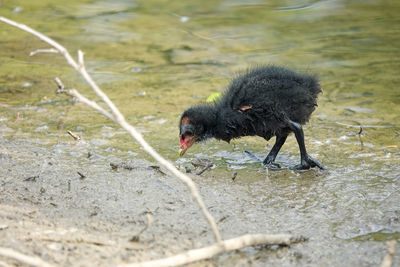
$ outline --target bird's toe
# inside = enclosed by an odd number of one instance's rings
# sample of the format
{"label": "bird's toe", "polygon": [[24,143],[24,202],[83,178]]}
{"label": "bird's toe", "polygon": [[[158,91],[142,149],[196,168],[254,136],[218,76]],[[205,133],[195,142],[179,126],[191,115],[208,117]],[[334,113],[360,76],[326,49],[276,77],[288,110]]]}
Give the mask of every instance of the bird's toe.
{"label": "bird's toe", "polygon": [[326,167],[323,165],[321,163],[310,156],[308,154],[307,160],[311,167],[317,167],[321,169],[322,170],[326,170]]}
{"label": "bird's toe", "polygon": [[269,169],[281,169],[281,168],[280,164],[273,162],[267,162],[269,163],[264,162],[263,161],[262,166]]}
{"label": "bird's toe", "polygon": [[293,166],[295,167],[289,168],[292,170],[307,170],[311,168],[316,167],[320,168],[322,170],[326,170],[326,167],[323,165],[318,161],[312,158],[311,156],[307,155],[306,159],[302,160],[300,164]]}
{"label": "bird's toe", "polygon": [[312,167],[308,164],[300,164],[296,165],[290,168],[290,170],[294,170],[298,171],[311,169],[309,168]]}

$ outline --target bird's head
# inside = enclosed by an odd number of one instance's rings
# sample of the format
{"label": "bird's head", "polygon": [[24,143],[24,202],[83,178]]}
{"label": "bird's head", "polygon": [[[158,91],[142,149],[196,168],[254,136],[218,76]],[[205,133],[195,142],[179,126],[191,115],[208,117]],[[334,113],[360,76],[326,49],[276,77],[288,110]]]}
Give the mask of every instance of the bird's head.
{"label": "bird's head", "polygon": [[204,128],[202,124],[198,122],[193,121],[190,117],[186,116],[181,117],[180,126],[180,135],[179,133],[180,141],[180,147],[178,152],[180,156],[183,156],[186,151],[197,141],[201,140],[204,133]]}
{"label": "bird's head", "polygon": [[198,105],[200,106],[195,106],[188,109],[182,114],[179,125],[180,132],[179,134],[180,140],[180,144],[179,155],[181,156],[196,142],[203,141],[214,136],[214,130],[216,126],[217,120],[217,112],[215,106],[211,105]]}

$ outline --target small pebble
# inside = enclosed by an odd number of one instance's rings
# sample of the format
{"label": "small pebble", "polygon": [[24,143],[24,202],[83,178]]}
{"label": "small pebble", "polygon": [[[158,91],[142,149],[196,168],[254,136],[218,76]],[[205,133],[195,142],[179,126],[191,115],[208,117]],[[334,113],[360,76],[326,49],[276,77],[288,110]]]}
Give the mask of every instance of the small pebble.
{"label": "small pebble", "polygon": [[13,13],[17,13],[15,14],[22,12],[23,9],[21,9],[23,8],[18,6],[13,9]]}
{"label": "small pebble", "polygon": [[187,173],[191,173],[192,171],[190,167],[189,166],[185,166],[185,172]]}
{"label": "small pebble", "polygon": [[184,23],[190,20],[190,18],[186,16],[182,16],[181,18],[180,16],[180,22]]}
{"label": "small pebble", "polygon": [[27,82],[26,82],[22,84],[23,89],[24,88],[30,87],[33,85],[31,83]]}
{"label": "small pebble", "polygon": [[132,71],[129,72],[141,72],[143,69],[140,67],[136,67],[130,70]]}

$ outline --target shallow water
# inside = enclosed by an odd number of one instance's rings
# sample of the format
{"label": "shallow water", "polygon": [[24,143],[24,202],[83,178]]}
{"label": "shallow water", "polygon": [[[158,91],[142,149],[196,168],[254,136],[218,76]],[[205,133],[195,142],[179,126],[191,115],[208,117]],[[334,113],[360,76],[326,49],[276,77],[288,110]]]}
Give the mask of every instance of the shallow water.
{"label": "shallow water", "polygon": [[[311,218],[318,225],[325,225],[327,235],[340,239],[354,241],[398,239],[400,232],[399,188],[400,178],[400,100],[398,71],[400,67],[400,1],[203,1],[199,2],[133,1],[120,0],[116,1],[74,1],[61,5],[46,1],[26,1],[0,2],[0,14],[31,26],[61,42],[73,53],[77,48],[85,51],[87,68],[94,78],[131,122],[141,130],[145,138],[163,155],[184,169],[195,158],[206,158],[214,161],[215,167],[204,175],[224,184],[237,171],[236,183],[248,187],[249,196],[262,207],[277,210],[281,204],[284,212],[272,215],[281,227],[294,230],[304,227],[304,222]],[[260,64],[277,64],[312,73],[318,73],[324,93],[319,97],[319,106],[304,129],[308,152],[328,167],[327,173],[316,170],[300,173],[286,169],[299,161],[298,148],[293,136],[288,139],[277,159],[284,168],[280,171],[267,171],[242,152],[248,149],[262,159],[274,144],[255,137],[242,138],[229,145],[215,140],[193,146],[182,159],[177,157],[179,115],[187,107],[204,101],[210,94],[224,90],[232,77],[241,70]],[[80,105],[74,105],[64,96],[55,95],[54,77],[59,76],[69,88],[77,88],[89,96],[94,96],[80,77],[69,68],[60,56],[40,54],[29,58],[29,51],[48,47],[30,35],[0,23],[0,134],[10,138],[38,138],[49,145],[68,139],[67,130],[76,132],[92,145],[104,150],[104,154],[114,153],[124,160],[135,154],[147,158],[124,132],[97,114],[88,114],[88,109]]]}

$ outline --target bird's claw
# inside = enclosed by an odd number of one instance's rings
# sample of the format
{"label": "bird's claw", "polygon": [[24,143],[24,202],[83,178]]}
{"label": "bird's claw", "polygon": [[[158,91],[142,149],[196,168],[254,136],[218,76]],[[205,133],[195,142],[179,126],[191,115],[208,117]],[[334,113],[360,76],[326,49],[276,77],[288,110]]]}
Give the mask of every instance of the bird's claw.
{"label": "bird's claw", "polygon": [[296,165],[293,167],[289,169],[294,170],[307,170],[311,168],[316,167],[320,168],[322,170],[326,170],[326,167],[316,160],[311,157],[312,156],[307,155],[306,158],[301,160],[301,164]]}
{"label": "bird's claw", "polygon": [[269,169],[279,169],[281,168],[280,164],[274,162],[274,158],[271,158],[267,156],[267,158],[263,161],[262,166]]}
{"label": "bird's claw", "polygon": [[269,169],[281,169],[281,168],[280,164],[272,162],[268,163],[262,163],[262,166]]}

